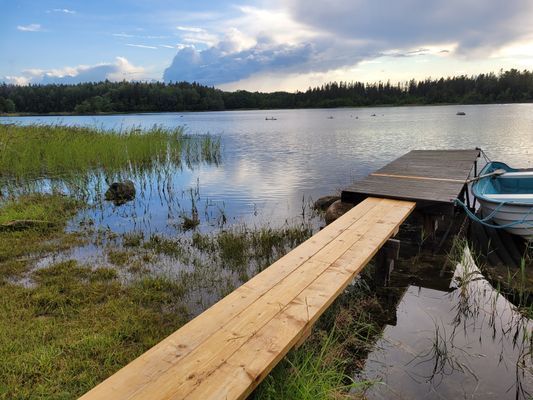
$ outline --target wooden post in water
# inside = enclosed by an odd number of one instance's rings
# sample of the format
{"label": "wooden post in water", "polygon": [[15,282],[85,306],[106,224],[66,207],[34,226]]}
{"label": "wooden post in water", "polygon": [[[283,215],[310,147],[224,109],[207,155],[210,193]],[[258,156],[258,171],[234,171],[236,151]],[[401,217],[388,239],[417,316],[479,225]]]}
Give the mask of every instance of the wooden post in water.
{"label": "wooden post in water", "polygon": [[399,256],[400,245],[400,241],[396,239],[388,239],[378,252],[376,256],[376,262],[375,273],[374,277],[375,281],[378,286],[385,286],[389,285],[391,272],[393,271],[395,262]]}

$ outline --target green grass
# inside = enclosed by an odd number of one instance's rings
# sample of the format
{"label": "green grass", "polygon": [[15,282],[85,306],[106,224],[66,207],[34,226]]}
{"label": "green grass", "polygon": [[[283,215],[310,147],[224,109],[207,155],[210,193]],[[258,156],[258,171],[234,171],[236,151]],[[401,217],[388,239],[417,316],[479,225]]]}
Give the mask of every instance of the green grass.
{"label": "green grass", "polygon": [[341,359],[330,357],[336,351],[335,347],[338,345],[334,330],[327,336],[323,336],[317,343],[316,339],[313,347],[308,345],[295,350],[267,377],[255,394],[254,398],[258,400],[273,399],[294,400],[335,399],[355,398],[348,393],[349,389],[363,385],[354,382],[345,372],[345,361]]}
{"label": "green grass", "polygon": [[0,179],[14,180],[18,182],[26,180],[45,178],[66,178],[96,170],[100,170],[110,174],[133,168],[151,168],[169,163],[175,166],[181,166],[184,157],[187,164],[204,161],[218,162],[220,155],[220,141],[209,136],[194,137],[185,135],[182,128],[168,129],[156,126],[148,130],[132,129],[120,131],[108,131],[94,128],[54,125],[33,125],[25,126],[0,124]]}
{"label": "green grass", "polygon": [[0,230],[0,282],[4,279],[18,276],[27,269],[29,261],[32,257],[67,249],[82,242],[81,236],[75,233],[65,233],[64,228],[68,220],[74,216],[81,208],[82,204],[75,199],[58,194],[31,194],[8,200],[0,204],[0,225],[13,220],[34,220],[45,221],[50,224],[38,225],[33,228],[19,231]]}
{"label": "green grass", "polygon": [[0,398],[5,399],[43,398],[70,399],[78,397],[181,326],[189,318],[181,300],[184,290],[180,284],[165,278],[143,277],[126,285],[118,281],[115,270],[106,268],[92,269],[68,261],[31,273],[35,286],[27,287],[10,284],[0,284]]}
{"label": "green grass", "polygon": [[257,400],[272,400],[276,399],[293,400],[332,399],[364,399],[364,391],[372,382],[354,380],[351,376],[362,367],[365,359],[381,329],[384,312],[377,299],[368,286],[360,285],[352,287],[333,304],[318,321],[309,339],[300,347],[291,351],[259,386],[252,396]]}

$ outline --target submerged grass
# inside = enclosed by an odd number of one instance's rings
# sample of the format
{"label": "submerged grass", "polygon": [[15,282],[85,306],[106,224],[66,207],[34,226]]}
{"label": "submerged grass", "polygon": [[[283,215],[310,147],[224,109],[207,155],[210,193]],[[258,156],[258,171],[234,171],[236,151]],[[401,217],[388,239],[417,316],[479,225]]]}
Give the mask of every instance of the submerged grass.
{"label": "submerged grass", "polygon": [[95,128],[57,125],[33,125],[25,126],[0,124],[0,179],[14,180],[18,182],[29,179],[54,178],[63,178],[79,174],[84,174],[91,170],[102,170],[107,173],[115,173],[133,166],[147,168],[168,162],[180,167],[184,156],[188,165],[200,161],[218,162],[220,158],[220,140],[207,136],[196,137],[185,135],[182,128],[168,129],[157,126],[144,130],[134,128],[121,131],[111,131]]}

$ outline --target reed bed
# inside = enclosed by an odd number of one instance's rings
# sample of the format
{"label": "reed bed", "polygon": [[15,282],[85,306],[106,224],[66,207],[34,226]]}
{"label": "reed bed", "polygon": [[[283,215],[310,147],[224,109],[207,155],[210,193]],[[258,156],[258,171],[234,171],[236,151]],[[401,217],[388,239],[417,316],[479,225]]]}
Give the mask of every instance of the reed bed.
{"label": "reed bed", "polygon": [[135,128],[124,130],[105,130],[101,128],[38,124],[26,126],[0,124],[0,179],[20,183],[28,180],[61,178],[74,176],[97,170],[107,173],[113,173],[135,166],[147,169],[160,165],[169,164],[180,167],[184,160],[188,166],[202,161],[218,162],[220,158],[220,140],[209,136],[193,136],[184,134],[183,128],[166,129],[158,125],[146,130]]}

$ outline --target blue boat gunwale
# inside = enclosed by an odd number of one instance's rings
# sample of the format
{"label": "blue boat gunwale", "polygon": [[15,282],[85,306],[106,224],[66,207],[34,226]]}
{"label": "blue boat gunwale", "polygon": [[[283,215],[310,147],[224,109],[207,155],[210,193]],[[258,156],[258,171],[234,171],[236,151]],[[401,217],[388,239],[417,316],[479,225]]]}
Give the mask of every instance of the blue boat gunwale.
{"label": "blue boat gunwale", "polygon": [[[475,197],[486,202],[491,203],[495,205],[499,205],[503,203],[527,207],[533,207],[533,175],[531,178],[527,177],[524,180],[524,177],[505,177],[492,176],[490,177],[482,178],[476,181],[472,185],[472,192]],[[488,197],[485,195],[493,194],[503,194],[500,192],[494,186],[494,182],[503,182],[505,178],[506,182],[520,179],[521,181],[526,180],[531,182],[531,186],[525,194],[532,194],[532,199],[527,201],[522,201],[514,199],[496,199]],[[491,161],[486,164],[480,172],[479,176],[489,174],[498,169],[502,169],[508,172],[514,173],[525,172],[533,172],[533,169],[521,169],[513,168],[502,162],[496,161]],[[492,188],[495,193],[487,193],[487,188]],[[502,193],[507,194],[511,197],[515,193]]]}

